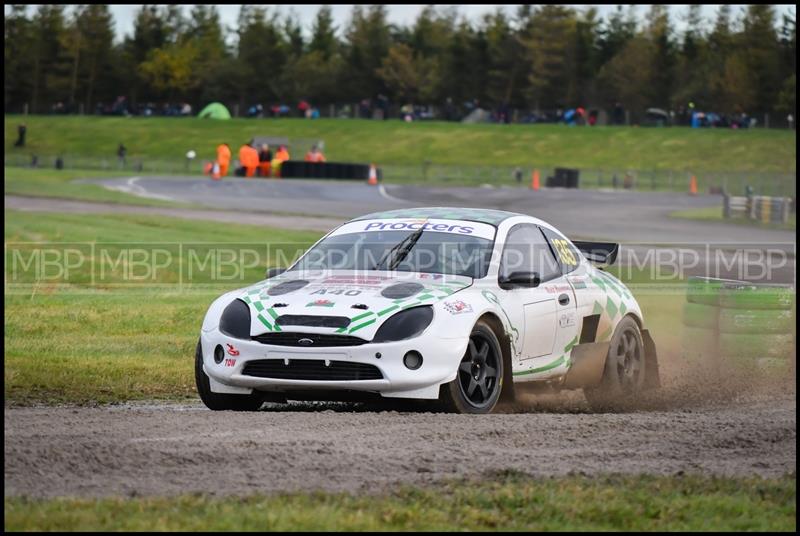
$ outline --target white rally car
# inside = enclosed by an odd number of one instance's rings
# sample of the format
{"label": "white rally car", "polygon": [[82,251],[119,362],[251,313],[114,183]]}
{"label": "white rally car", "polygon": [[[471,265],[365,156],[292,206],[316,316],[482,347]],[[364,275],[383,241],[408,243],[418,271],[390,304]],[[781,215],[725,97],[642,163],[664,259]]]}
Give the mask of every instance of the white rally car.
{"label": "white rally car", "polygon": [[270,269],[267,280],[223,295],[213,302],[206,314],[196,352],[195,377],[201,400],[213,410],[256,410],[264,401],[353,399],[360,395],[435,400],[446,410],[467,413],[488,413],[502,400],[513,400],[514,386],[524,382],[556,389],[583,389],[589,402],[596,406],[628,402],[644,389],[659,386],[656,352],[639,307],[631,292],[617,279],[590,263],[611,264],[617,255],[618,244],[571,242],[552,226],[533,217],[495,210],[450,208],[423,208],[371,214],[352,220],[328,233],[286,270]]}

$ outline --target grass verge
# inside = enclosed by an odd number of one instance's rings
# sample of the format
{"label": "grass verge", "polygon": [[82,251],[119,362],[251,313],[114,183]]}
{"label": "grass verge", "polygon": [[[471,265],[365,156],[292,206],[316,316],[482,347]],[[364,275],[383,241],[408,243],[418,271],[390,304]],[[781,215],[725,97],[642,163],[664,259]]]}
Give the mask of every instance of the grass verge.
{"label": "grass verge", "polygon": [[131,176],[131,173],[92,171],[18,168],[6,166],[4,170],[4,189],[5,195],[14,195],[40,197],[49,197],[111,203],[116,203],[151,206],[192,207],[190,204],[143,197],[118,191],[109,190],[98,184],[78,183],[74,181],[79,179],[104,178]]}
{"label": "grass verge", "polygon": [[[4,380],[6,404],[115,402],[134,399],[177,398],[193,395],[192,358],[202,319],[208,305],[221,293],[262,280],[265,267],[277,263],[278,254],[289,258],[308,247],[320,234],[240,225],[211,223],[150,216],[120,215],[37,214],[9,211],[5,214],[6,263]],[[16,243],[35,240],[34,249]],[[56,242],[51,248],[41,243]],[[67,274],[62,267],[71,265]]]}
{"label": "grass verge", "polygon": [[[285,136],[291,139],[324,140],[326,157],[332,161],[375,162],[379,164],[421,164],[426,161],[436,164],[473,165],[526,165],[611,169],[728,171],[735,161],[737,171],[787,173],[796,171],[796,133],[791,130],[757,129],[745,131],[722,129],[600,127],[571,128],[561,125],[520,125],[466,124],[443,122],[418,122],[322,119],[313,121],[297,119],[265,120],[235,119],[227,121],[212,121],[193,118],[134,118],[75,116],[23,116],[6,115],[4,119],[6,154],[75,155],[108,159],[114,163],[118,142],[127,145],[129,159],[172,160],[182,162],[188,149],[197,151],[199,160],[213,160],[215,148],[221,142],[228,142],[234,151],[254,136]],[[13,147],[17,125],[23,121],[27,123],[27,147],[23,150]]]}
{"label": "grass verge", "polygon": [[332,493],[310,493],[231,498],[191,495],[163,498],[62,499],[38,500],[5,497],[5,529],[13,531],[95,530],[152,531],[372,531],[377,530],[474,531],[478,530],[539,531],[794,531],[796,524],[796,479],[790,476],[775,479],[693,476],[644,476],[568,477],[539,479],[513,472],[496,474],[480,481],[453,481],[428,488],[408,487],[375,496]]}

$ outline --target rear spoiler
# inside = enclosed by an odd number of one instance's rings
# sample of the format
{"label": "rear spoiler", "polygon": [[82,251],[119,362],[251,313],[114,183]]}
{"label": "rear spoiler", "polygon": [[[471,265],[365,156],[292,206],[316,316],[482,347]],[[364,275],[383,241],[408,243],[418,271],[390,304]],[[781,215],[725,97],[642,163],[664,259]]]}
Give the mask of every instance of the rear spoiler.
{"label": "rear spoiler", "polygon": [[619,251],[619,243],[578,241],[572,241],[576,248],[580,250],[589,261],[600,264],[610,265],[615,262]]}

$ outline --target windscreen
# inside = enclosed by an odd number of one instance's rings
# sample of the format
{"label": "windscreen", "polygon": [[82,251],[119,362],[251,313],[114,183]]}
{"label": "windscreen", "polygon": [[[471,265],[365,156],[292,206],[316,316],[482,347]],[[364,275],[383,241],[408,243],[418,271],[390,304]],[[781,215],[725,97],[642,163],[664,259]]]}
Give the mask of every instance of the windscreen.
{"label": "windscreen", "polygon": [[495,233],[495,228],[491,225],[468,221],[451,220],[383,219],[351,222],[340,227],[306,253],[291,270],[352,270],[361,271],[378,270],[444,274],[481,278],[486,275],[491,257]]}

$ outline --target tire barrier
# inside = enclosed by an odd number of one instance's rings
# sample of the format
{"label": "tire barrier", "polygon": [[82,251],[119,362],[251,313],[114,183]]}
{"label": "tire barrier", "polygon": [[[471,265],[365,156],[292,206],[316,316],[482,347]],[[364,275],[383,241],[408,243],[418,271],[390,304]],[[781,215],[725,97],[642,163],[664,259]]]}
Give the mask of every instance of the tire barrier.
{"label": "tire barrier", "polygon": [[794,298],[794,293],[793,289],[781,286],[732,285],[728,285],[721,289],[719,296],[719,303],[721,307],[733,309],[750,309],[787,310],[791,309]]}
{"label": "tire barrier", "polygon": [[761,357],[770,358],[784,358],[792,352],[793,338],[791,334],[752,334],[730,333],[720,333],[719,338],[719,350],[729,359]]}
{"label": "tire barrier", "polygon": [[711,367],[755,374],[769,374],[793,370],[796,358],[795,305],[796,294],[794,287],[774,285],[758,285],[740,281],[697,277],[693,277],[688,280],[686,300],[683,307],[683,357],[686,362],[699,367]]}
{"label": "tire barrier", "polygon": [[[329,179],[359,180],[368,181],[370,173],[370,164],[364,164],[342,163],[330,162],[320,163],[288,160],[281,164],[280,173],[280,178],[306,178]],[[381,177],[381,171],[379,167],[377,171],[379,181]]]}
{"label": "tire barrier", "polygon": [[787,223],[791,211],[792,203],[792,199],[788,197],[750,196],[733,196],[725,195],[723,202],[723,217],[728,218],[747,218],[765,223]]}
{"label": "tire barrier", "polygon": [[767,334],[774,334],[791,333],[793,321],[792,311],[787,310],[783,311],[763,310],[753,310],[721,308],[719,314],[719,329],[720,333]]}
{"label": "tire barrier", "polygon": [[733,280],[718,279],[701,277],[690,277],[688,281],[687,294],[687,301],[693,303],[711,305],[720,305],[720,294],[721,290],[726,283],[737,283]]}

